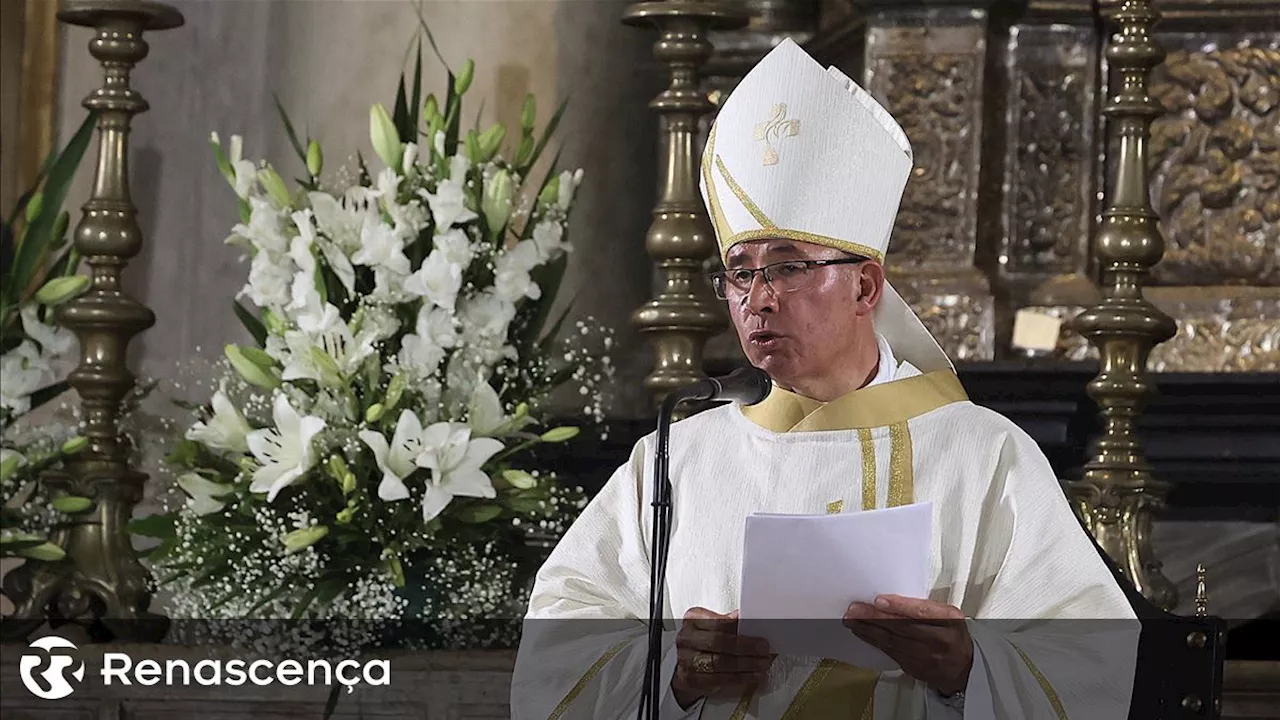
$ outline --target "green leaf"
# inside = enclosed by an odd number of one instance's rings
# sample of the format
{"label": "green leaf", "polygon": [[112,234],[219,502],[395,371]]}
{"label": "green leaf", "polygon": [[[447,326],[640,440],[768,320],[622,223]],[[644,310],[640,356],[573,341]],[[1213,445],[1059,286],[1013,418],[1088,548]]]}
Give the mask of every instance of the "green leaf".
{"label": "green leaf", "polygon": [[305,146],[300,142],[298,137],[285,109],[277,94],[273,93],[273,97],[276,107],[284,125],[287,135],[292,145],[305,167],[307,159]]}
{"label": "green leaf", "polygon": [[253,338],[259,347],[264,347],[267,336],[267,330],[263,322],[246,308],[237,300],[233,300],[233,309],[236,315]]}
{"label": "green leaf", "polygon": [[448,64],[445,60],[439,49],[423,14],[422,8],[421,4],[415,4],[415,9],[417,13],[421,30],[425,33],[432,48],[436,56],[444,67],[448,70]]}
{"label": "green leaf", "polygon": [[330,690],[323,713],[322,720],[330,720],[335,712],[340,696],[340,692],[341,684],[335,684]]}
{"label": "green leaf", "polygon": [[317,597],[320,591],[319,584],[311,586],[306,593],[295,606],[291,614],[290,619],[297,620],[301,618],[307,609]]}
{"label": "green leaf", "polygon": [[27,548],[14,552],[18,556],[46,562],[55,562],[61,560],[66,557],[65,551],[60,547],[52,543],[43,543],[34,547]]}
{"label": "green leaf", "polygon": [[18,240],[10,276],[6,280],[10,299],[20,306],[29,292],[33,292],[40,283],[35,282],[39,268],[45,261],[51,244],[56,240],[51,235],[76,172],[93,136],[98,115],[94,112],[90,112],[63,151],[54,162],[43,184],[43,205],[40,213],[31,224],[26,226]]}
{"label": "green leaf", "polygon": [[70,387],[68,381],[60,381],[37,391],[30,396],[31,408],[33,410],[66,392]]}
{"label": "green leaf", "polygon": [[86,512],[91,510],[95,507],[95,503],[91,498],[79,496],[68,496],[55,497],[50,503],[54,510],[66,514],[77,514]]}
{"label": "green leaf", "polygon": [[536,144],[531,156],[524,166],[526,171],[535,165],[557,127],[567,107],[568,101],[566,98],[560,105],[549,121],[537,143]]}
{"label": "green leaf", "polygon": [[402,72],[401,77],[401,81],[397,91],[395,103],[392,115],[392,120],[396,129],[397,135],[401,142],[408,142],[414,139],[412,135],[406,140],[405,135],[408,124],[409,113],[408,104],[404,82],[404,76]]}
{"label": "green leaf", "polygon": [[132,520],[125,526],[128,533],[146,537],[150,537],[165,540],[170,540],[176,538],[176,522],[173,516],[166,514],[154,514]]}
{"label": "green leaf", "polygon": [[485,503],[465,507],[458,511],[458,518],[463,522],[475,524],[484,523],[494,519],[501,514],[503,508],[500,505]]}
{"label": "green leaf", "polygon": [[554,300],[558,293],[568,266],[568,253],[563,253],[550,262],[537,267],[529,274],[540,289],[541,293],[540,300],[522,333],[521,346],[529,349],[535,345],[543,327],[546,325]]}

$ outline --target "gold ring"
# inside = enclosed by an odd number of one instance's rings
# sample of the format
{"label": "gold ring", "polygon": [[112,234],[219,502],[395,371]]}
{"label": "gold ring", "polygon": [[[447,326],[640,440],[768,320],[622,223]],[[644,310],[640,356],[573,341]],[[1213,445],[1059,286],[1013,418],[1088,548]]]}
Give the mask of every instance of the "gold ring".
{"label": "gold ring", "polygon": [[714,660],[712,655],[708,653],[699,653],[693,658],[692,665],[695,671],[702,673],[712,673]]}

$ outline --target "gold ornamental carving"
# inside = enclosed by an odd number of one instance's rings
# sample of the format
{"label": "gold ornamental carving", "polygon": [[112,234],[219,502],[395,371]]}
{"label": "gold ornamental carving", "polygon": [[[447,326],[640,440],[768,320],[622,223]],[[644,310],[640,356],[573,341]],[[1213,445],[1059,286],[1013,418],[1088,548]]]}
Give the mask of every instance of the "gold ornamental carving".
{"label": "gold ornamental carving", "polygon": [[1152,93],[1165,113],[1152,124],[1153,198],[1168,246],[1163,261],[1153,270],[1153,282],[1168,285],[1280,285],[1280,45],[1262,47],[1246,44],[1221,49],[1171,52],[1153,80]]}
{"label": "gold ornamental carving", "polygon": [[[1092,46],[1085,46],[1080,31],[1072,28],[1044,36],[1043,41],[1050,46],[1033,48],[1037,56],[1024,56],[1014,69],[1008,118],[1010,126],[1006,208],[1008,228],[1003,250],[1006,273],[1068,274],[1082,270],[1085,249],[1082,241],[1089,235],[1093,201],[1090,196],[1093,143],[1093,120],[1085,116],[1093,106]],[[1019,41],[1026,42],[1036,29],[1019,34]],[[1053,62],[1037,55],[1042,53],[1051,54]]]}
{"label": "gold ornamental carving", "polygon": [[976,86],[978,58],[971,54],[923,54],[886,54],[875,59],[874,70],[878,97],[884,98],[886,109],[899,121],[912,146],[915,166],[904,192],[891,244],[891,255],[894,266],[971,265],[975,245],[976,217],[977,157],[973,107],[979,90]]}

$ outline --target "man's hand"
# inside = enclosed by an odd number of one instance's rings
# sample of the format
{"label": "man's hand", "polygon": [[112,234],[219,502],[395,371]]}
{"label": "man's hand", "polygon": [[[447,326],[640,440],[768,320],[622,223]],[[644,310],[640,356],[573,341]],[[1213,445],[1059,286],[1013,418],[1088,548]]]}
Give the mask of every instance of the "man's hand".
{"label": "man's hand", "polygon": [[676,670],[671,683],[673,695],[682,708],[686,709],[702,697],[738,697],[745,688],[763,683],[773,659],[766,640],[737,634],[738,611],[723,615],[695,606],[685,613],[683,623],[677,634],[676,643],[678,655]]}
{"label": "man's hand", "polygon": [[973,646],[963,613],[956,607],[928,600],[883,594],[876,599],[876,604],[852,603],[844,616],[844,624],[865,641],[883,651],[897,662],[907,674],[947,695],[965,690],[973,660]]}

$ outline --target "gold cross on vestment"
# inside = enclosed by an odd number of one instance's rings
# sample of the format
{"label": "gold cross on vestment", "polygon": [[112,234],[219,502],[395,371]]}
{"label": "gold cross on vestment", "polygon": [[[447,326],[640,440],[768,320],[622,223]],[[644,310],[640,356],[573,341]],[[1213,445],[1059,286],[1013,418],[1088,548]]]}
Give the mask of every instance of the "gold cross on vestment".
{"label": "gold cross on vestment", "polygon": [[763,165],[776,165],[779,161],[779,154],[773,143],[783,137],[793,137],[799,134],[800,123],[799,119],[786,119],[787,108],[786,104],[775,104],[771,109],[769,118],[755,125],[754,140],[765,142]]}

